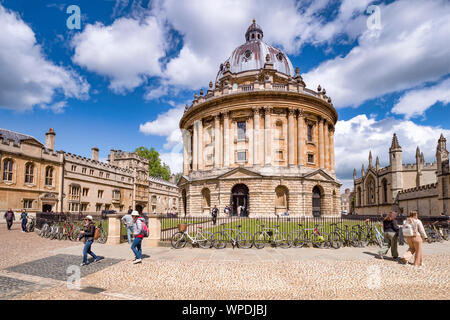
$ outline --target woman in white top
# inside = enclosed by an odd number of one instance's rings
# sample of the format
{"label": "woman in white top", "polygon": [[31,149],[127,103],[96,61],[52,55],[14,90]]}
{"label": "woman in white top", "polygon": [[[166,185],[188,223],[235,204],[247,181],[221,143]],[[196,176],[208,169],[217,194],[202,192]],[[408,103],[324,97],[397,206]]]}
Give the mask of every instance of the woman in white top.
{"label": "woman in white top", "polygon": [[414,266],[422,266],[422,242],[423,244],[422,238],[426,240],[428,239],[426,234],[422,222],[418,218],[418,211],[411,211],[409,217],[407,220],[413,227],[414,232],[414,236],[404,236],[409,246],[409,248],[403,256],[402,261],[406,264],[411,257],[415,254],[414,262]]}

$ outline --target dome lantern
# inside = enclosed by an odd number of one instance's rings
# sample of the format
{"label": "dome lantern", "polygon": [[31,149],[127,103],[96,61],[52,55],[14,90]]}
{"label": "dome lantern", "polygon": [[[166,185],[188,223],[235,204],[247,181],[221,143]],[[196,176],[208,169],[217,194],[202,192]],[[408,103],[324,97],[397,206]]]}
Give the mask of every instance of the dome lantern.
{"label": "dome lantern", "polygon": [[262,40],[263,38],[263,32],[261,27],[257,24],[255,19],[253,19],[252,23],[248,28],[245,35],[245,38],[247,42],[257,40]]}

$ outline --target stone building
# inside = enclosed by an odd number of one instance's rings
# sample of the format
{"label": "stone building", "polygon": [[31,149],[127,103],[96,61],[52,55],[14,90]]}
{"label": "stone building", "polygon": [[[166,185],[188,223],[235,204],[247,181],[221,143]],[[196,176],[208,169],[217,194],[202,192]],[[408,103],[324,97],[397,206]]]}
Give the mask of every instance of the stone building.
{"label": "stone building", "polygon": [[[55,133],[52,128],[46,134],[46,141],[45,146],[33,137],[4,129],[0,129],[0,176],[0,213],[10,208],[17,212],[25,208],[29,213],[42,212],[68,212],[99,213],[103,210],[121,212],[126,212],[130,207],[141,212],[159,213],[165,213],[169,210],[174,211],[179,211],[180,196],[172,175],[172,182],[170,182],[148,176],[148,160],[140,157],[136,154],[119,150],[111,150],[107,162],[99,161],[99,148],[92,148],[92,157],[88,158],[63,151],[55,151]],[[157,206],[150,203],[153,197],[158,197]]]}
{"label": "stone building", "polygon": [[200,91],[200,95],[196,94],[191,106],[187,106],[180,122],[183,138],[183,175],[178,184],[182,195],[182,213],[189,215],[207,215],[215,204],[222,215],[225,205],[231,205],[236,213],[239,206],[246,206],[249,216],[273,215],[289,210],[292,216],[327,216],[340,214],[340,184],[335,175],[334,148],[334,129],[338,116],[325,90],[319,86],[317,91],[307,89],[298,69],[294,70],[287,54],[263,42],[263,30],[253,21],[245,35],[245,43],[234,50],[230,58],[221,64],[214,85],[211,81],[207,92]]}
{"label": "stone building", "polygon": [[355,168],[354,173],[355,213],[360,214],[380,214],[387,213],[393,210],[406,214],[413,210],[418,210],[420,215],[436,216],[442,213],[448,213],[449,207],[449,196],[450,176],[448,170],[448,152],[446,148],[446,139],[441,135],[438,144],[436,154],[436,162],[430,163],[424,163],[424,156],[418,146],[416,150],[416,164],[402,164],[402,149],[395,133],[389,151],[389,166],[381,169],[378,156],[374,167],[372,160],[372,153],[369,154],[369,167],[365,171],[363,163],[361,171],[361,177],[357,178]]}
{"label": "stone building", "polygon": [[350,214],[352,211],[352,204],[353,194],[349,188],[346,188],[344,193],[341,196],[341,213],[346,214]]}

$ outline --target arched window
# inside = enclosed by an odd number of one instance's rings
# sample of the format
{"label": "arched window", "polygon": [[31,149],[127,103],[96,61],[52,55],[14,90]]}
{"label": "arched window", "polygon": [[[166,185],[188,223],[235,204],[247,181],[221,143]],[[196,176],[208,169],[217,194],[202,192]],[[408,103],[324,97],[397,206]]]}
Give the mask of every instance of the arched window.
{"label": "arched window", "polygon": [[321,189],[317,186],[315,186],[312,191],[312,208],[313,212],[312,212],[314,217],[320,217],[321,215],[322,197],[322,193]]}
{"label": "arched window", "polygon": [[383,203],[387,203],[388,202],[387,191],[387,180],[385,179],[382,180],[383,196]]}
{"label": "arched window", "polygon": [[288,189],[284,186],[279,185],[281,186],[276,187],[275,192],[276,196],[275,201],[275,205],[276,213],[282,213],[286,212],[287,209],[288,211]]}
{"label": "arched window", "polygon": [[362,206],[362,196],[361,187],[358,187],[357,192],[357,206]]}
{"label": "arched window", "polygon": [[53,167],[46,167],[45,178],[45,185],[48,186],[52,186],[53,184]]}
{"label": "arched window", "polygon": [[205,212],[209,213],[210,205],[210,191],[208,188],[204,188],[202,191],[202,212],[207,213]]}
{"label": "arched window", "polygon": [[13,161],[10,159],[5,159],[3,163],[3,180],[6,181],[12,181],[13,179]]}
{"label": "arched window", "polygon": [[368,179],[366,187],[367,193],[367,204],[371,205],[376,203],[376,194],[375,185],[375,181],[371,175]]}
{"label": "arched window", "polygon": [[34,165],[31,163],[27,163],[25,169],[25,183],[27,183],[32,184],[34,179]]}

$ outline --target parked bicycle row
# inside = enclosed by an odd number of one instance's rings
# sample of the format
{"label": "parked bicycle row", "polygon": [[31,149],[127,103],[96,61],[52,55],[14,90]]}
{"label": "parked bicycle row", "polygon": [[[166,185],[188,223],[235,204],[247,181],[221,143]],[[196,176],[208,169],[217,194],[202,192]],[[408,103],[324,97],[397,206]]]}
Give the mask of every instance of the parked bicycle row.
{"label": "parked bicycle row", "polygon": [[[299,223],[297,229],[289,232],[280,231],[280,225],[275,225],[269,227],[263,224],[259,224],[260,231],[251,233],[242,229],[242,225],[238,225],[237,228],[227,227],[225,223],[220,225],[221,229],[220,231],[213,232],[206,230],[201,226],[196,226],[196,232],[188,232],[188,226],[193,226],[193,224],[178,224],[179,231],[174,234],[171,238],[171,244],[173,248],[178,249],[185,247],[188,242],[195,246],[197,245],[202,248],[209,248],[224,249],[229,242],[233,248],[237,247],[245,249],[253,247],[261,249],[268,245],[275,247],[288,248],[294,247],[299,248],[305,247],[328,248],[338,249],[344,246],[355,247],[364,247],[370,245],[382,246],[384,241],[384,237],[381,224],[362,224],[350,226],[336,223],[332,223],[328,225],[329,232],[323,232],[324,226],[317,224],[312,228],[305,227],[303,224]],[[449,231],[448,226],[442,225],[434,224],[428,225],[430,236],[428,242],[448,240]]]}
{"label": "parked bicycle row", "polygon": [[[41,229],[36,229],[36,233],[42,237],[47,238],[53,240],[53,239],[64,240],[76,241],[80,234],[83,229],[83,222],[69,222],[71,221],[53,222],[49,221],[43,223]],[[103,229],[102,222],[96,222],[95,225],[99,230],[100,234],[99,238],[96,241],[99,243],[106,243],[107,239],[107,231]]]}

